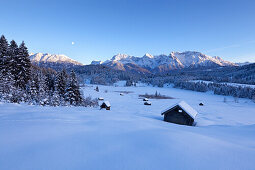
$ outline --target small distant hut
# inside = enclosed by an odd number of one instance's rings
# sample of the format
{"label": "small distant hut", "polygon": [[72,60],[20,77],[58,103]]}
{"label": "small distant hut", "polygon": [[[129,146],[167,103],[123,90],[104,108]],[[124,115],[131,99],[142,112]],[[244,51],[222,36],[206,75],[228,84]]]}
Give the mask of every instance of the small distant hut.
{"label": "small distant hut", "polygon": [[124,96],[124,94],[122,93],[119,94],[122,96]]}
{"label": "small distant hut", "polygon": [[144,98],[143,101],[149,101],[148,98]]}
{"label": "small distant hut", "polygon": [[200,102],[202,103],[199,103],[199,106],[204,106],[204,103]]}
{"label": "small distant hut", "polygon": [[187,125],[192,126],[195,118],[198,113],[196,110],[195,110],[189,105],[186,102],[182,101],[178,103],[177,103],[164,111],[163,111],[161,115],[164,115],[164,121],[174,123],[183,125]]}
{"label": "small distant hut", "polygon": [[105,99],[102,97],[98,97],[98,100],[102,100],[101,101]]}
{"label": "small distant hut", "polygon": [[143,105],[151,105],[151,102],[147,101],[143,103],[145,104]]}
{"label": "small distant hut", "polygon": [[105,101],[101,104],[100,108],[102,109],[105,108],[106,110],[110,110],[110,108],[111,106],[109,101]]}

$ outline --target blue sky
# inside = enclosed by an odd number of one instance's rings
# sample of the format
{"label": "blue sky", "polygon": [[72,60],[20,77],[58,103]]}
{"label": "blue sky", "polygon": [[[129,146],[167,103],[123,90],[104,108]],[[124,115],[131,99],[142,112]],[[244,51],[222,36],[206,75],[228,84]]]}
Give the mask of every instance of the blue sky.
{"label": "blue sky", "polygon": [[59,1],[53,0],[5,0],[1,0],[0,34],[4,34],[8,40],[15,39],[19,44],[23,39],[28,47],[30,52],[38,52],[60,54],[64,54],[85,64],[89,63],[93,60],[105,60],[110,58],[115,54],[120,53],[124,53],[137,56],[142,56],[146,53],[155,54],[168,54],[172,51],[186,51],[190,50],[199,51],[206,54],[214,56],[219,56],[227,60],[237,62],[250,61],[255,62],[255,0],[161,0],[88,0],[75,0],[69,1],[63,0]]}

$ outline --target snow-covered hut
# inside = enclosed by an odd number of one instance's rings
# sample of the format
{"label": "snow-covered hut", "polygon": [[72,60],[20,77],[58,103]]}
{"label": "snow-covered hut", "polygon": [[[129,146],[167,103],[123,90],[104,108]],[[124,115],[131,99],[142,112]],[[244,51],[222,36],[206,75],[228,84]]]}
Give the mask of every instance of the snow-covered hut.
{"label": "snow-covered hut", "polygon": [[104,98],[102,97],[98,97],[98,100],[104,100]]}
{"label": "snow-covered hut", "polygon": [[148,98],[144,98],[143,101],[148,101]]}
{"label": "snow-covered hut", "polygon": [[175,104],[167,109],[163,111],[161,115],[164,115],[164,121],[165,121],[178,124],[185,125],[189,125],[189,126],[193,125],[195,117],[199,113],[195,110],[189,105],[186,102],[182,101],[180,102]]}
{"label": "snow-covered hut", "polygon": [[110,108],[111,106],[109,101],[105,101],[101,104],[100,108],[103,109],[101,108],[106,108],[106,110],[110,110]]}
{"label": "snow-covered hut", "polygon": [[147,101],[143,103],[145,104],[143,105],[151,105],[151,102]]}

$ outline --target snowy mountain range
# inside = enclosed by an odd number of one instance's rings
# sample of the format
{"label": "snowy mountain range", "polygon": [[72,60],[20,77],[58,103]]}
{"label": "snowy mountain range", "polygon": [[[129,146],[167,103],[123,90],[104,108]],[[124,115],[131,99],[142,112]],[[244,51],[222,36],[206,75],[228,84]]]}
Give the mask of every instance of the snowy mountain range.
{"label": "snowy mountain range", "polygon": [[74,65],[83,65],[83,64],[68,57],[64,55],[60,54],[60,55],[45,53],[46,54],[40,53],[34,53],[36,54],[31,53],[30,55],[30,59],[32,63],[41,64],[53,64],[51,63],[57,64]]}
{"label": "snowy mountain range", "polygon": [[172,52],[168,55],[157,55],[153,56],[153,55],[147,53],[142,57],[138,57],[132,56],[125,54],[118,54],[112,57],[112,59],[103,62],[99,61],[92,61],[91,65],[92,64],[97,65],[95,64],[100,64],[108,66],[118,70],[129,71],[148,72],[166,72],[170,70],[180,69],[187,68],[212,67],[233,66],[237,65],[231,62],[226,61],[221,58],[217,56],[213,57],[203,54],[199,52],[189,51],[185,52]]}
{"label": "snowy mountain range", "polygon": [[[227,66],[237,66],[237,64],[227,61],[226,61],[219,57],[213,57],[203,54],[199,52],[189,51],[184,52],[172,52],[168,55],[163,54],[161,55],[152,55],[147,53],[142,57],[138,57],[132,56],[125,54],[118,54],[114,56],[109,60],[103,61],[105,62],[99,61],[92,61],[90,65],[102,65],[107,66],[116,70],[120,70],[125,71],[137,73],[143,73],[141,74],[150,73],[167,72],[171,70],[176,70],[186,68],[201,68],[199,67],[207,68]],[[54,68],[62,68],[63,66],[67,67],[78,66],[82,66],[83,64],[68,57],[64,55],[48,54],[49,53],[42,54],[44,53],[38,53],[34,54],[30,54],[30,58],[32,62],[38,65]]]}

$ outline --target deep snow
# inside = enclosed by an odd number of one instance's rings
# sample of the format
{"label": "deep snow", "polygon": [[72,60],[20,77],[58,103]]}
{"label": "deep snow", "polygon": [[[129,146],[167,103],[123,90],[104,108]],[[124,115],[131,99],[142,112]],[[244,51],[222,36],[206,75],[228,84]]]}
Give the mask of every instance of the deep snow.
{"label": "deep snow", "polygon": [[[227,97],[227,102],[223,103],[223,96],[171,88],[141,87],[125,87],[99,86],[99,93],[94,90],[95,86],[90,85],[84,88],[85,95],[90,95],[94,97],[102,97],[111,103],[111,111],[94,108],[72,107],[45,107],[0,103],[0,169],[22,169],[26,170],[33,169],[103,169],[225,169],[254,169],[255,153],[255,103],[247,99],[240,99],[239,103],[235,103],[233,97]],[[193,127],[177,125],[162,121],[161,111],[181,100],[185,101],[200,113],[196,117],[197,126]],[[172,99],[150,100],[152,106],[145,106],[138,95],[147,93],[154,94],[156,90],[162,94],[176,98]],[[131,91],[132,93],[121,95],[116,91]],[[205,103],[202,107],[197,104],[201,102]]]}

